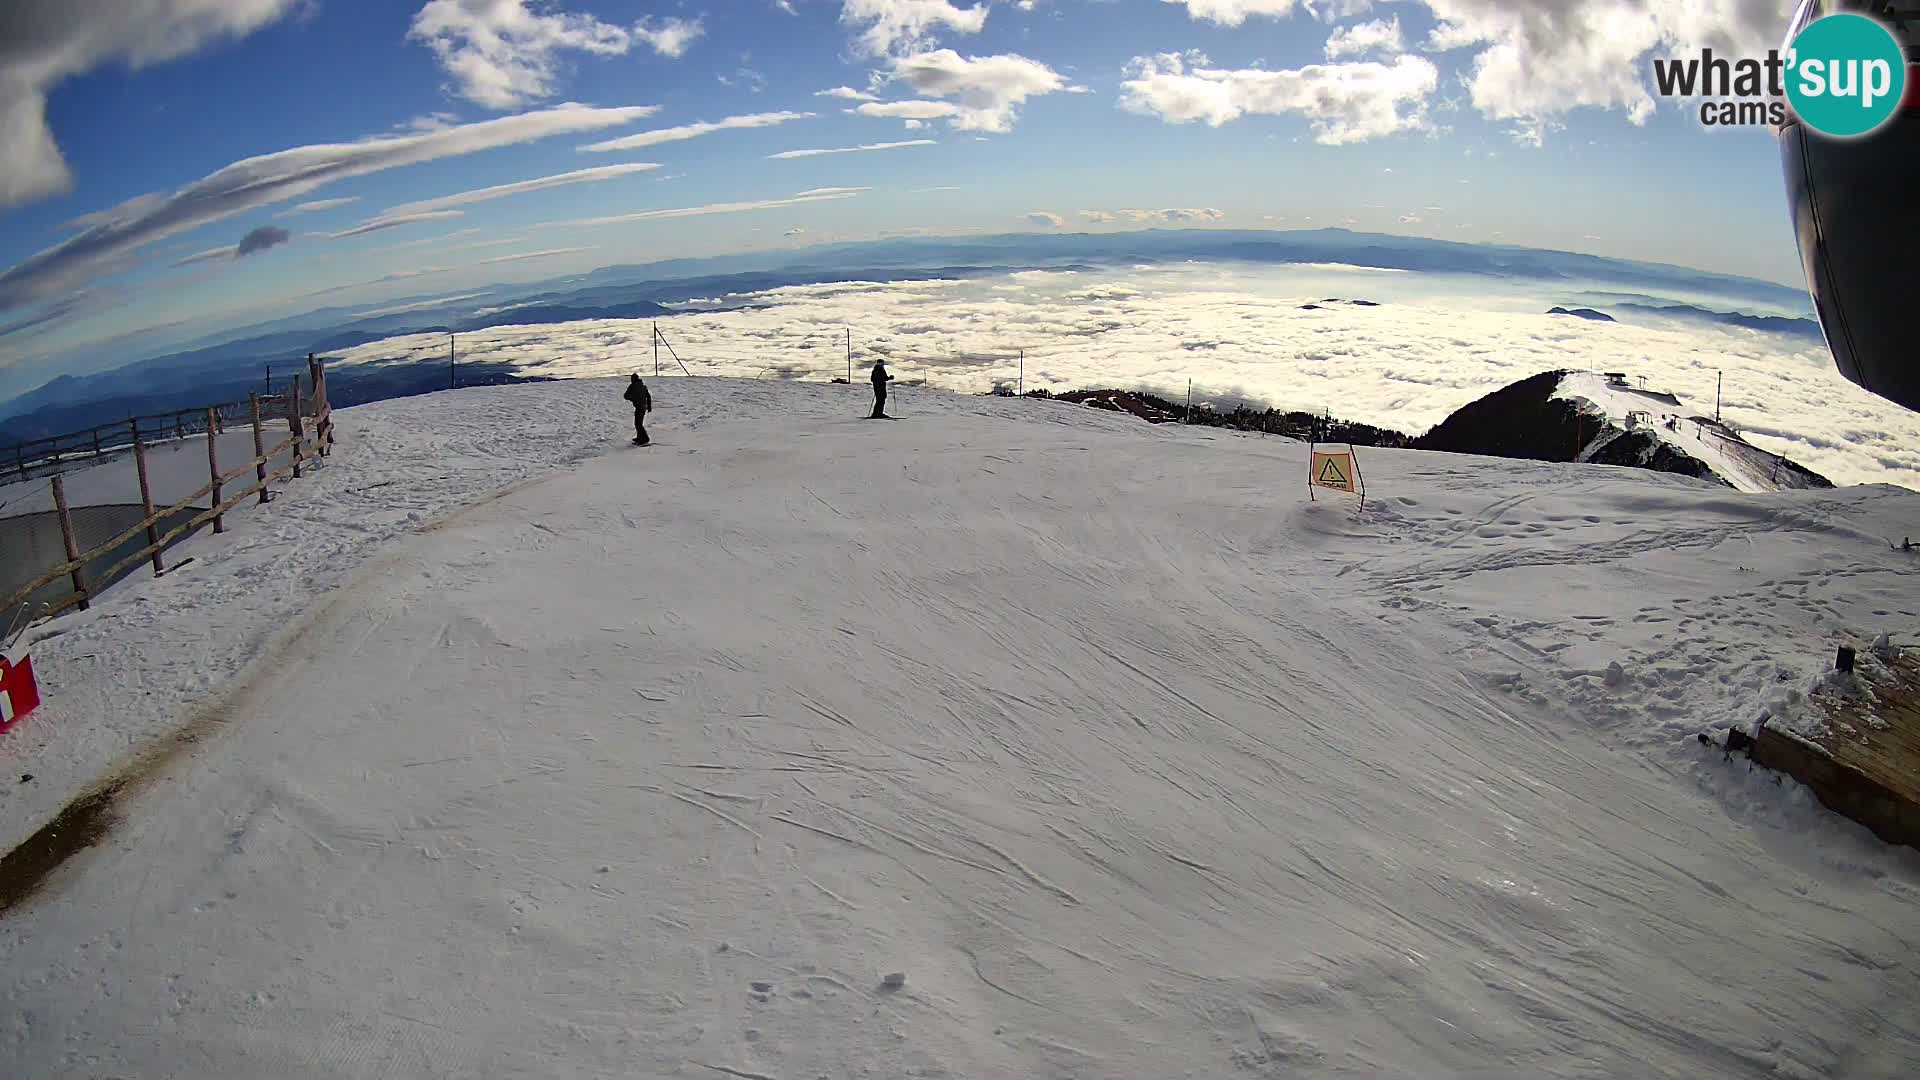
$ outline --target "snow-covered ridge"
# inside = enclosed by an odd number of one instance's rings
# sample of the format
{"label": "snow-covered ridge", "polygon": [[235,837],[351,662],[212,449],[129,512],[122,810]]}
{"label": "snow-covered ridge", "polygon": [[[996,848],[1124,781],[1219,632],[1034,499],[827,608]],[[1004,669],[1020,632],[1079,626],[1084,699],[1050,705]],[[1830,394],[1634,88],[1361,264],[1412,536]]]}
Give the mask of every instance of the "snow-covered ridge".
{"label": "snow-covered ridge", "polygon": [[1702,414],[1673,394],[1633,386],[1626,378],[1583,372],[1565,373],[1553,398],[1578,402],[1585,411],[1606,421],[1579,452],[1577,460],[1619,464],[1648,464],[1665,447],[1669,455],[1680,455],[1700,463],[1716,478],[1744,493],[1832,486],[1825,479],[1782,457],[1751,445],[1728,425]]}

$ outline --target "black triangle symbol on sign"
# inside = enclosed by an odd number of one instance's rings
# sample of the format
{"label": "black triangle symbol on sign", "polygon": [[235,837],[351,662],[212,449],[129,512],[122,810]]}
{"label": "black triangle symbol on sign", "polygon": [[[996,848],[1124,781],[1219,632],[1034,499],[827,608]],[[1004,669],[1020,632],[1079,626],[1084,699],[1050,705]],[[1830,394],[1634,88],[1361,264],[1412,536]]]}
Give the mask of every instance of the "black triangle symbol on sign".
{"label": "black triangle symbol on sign", "polygon": [[1339,466],[1337,459],[1326,458],[1317,481],[1322,484],[1341,485],[1347,484],[1348,480]]}

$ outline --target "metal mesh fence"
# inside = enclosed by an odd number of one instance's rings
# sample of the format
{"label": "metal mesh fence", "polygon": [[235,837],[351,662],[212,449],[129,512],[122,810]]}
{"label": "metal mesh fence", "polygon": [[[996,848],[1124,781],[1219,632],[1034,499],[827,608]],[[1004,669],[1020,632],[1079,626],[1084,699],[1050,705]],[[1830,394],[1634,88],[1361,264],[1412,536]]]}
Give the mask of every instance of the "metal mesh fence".
{"label": "metal mesh fence", "polygon": [[[8,595],[67,560],[57,514],[52,511],[0,518],[0,596]],[[77,549],[85,551],[104,543],[144,519],[144,509],[138,505],[74,506],[71,511]],[[88,561],[85,572],[89,590],[96,594],[114,582],[97,580],[97,575],[148,543],[144,529],[132,538]],[[61,602],[74,594],[71,577],[63,577],[31,593],[26,602],[30,607]],[[199,511],[189,507],[162,519],[156,527],[162,535]],[[120,577],[146,566],[142,562],[123,570]],[[174,543],[186,540],[185,534]]]}

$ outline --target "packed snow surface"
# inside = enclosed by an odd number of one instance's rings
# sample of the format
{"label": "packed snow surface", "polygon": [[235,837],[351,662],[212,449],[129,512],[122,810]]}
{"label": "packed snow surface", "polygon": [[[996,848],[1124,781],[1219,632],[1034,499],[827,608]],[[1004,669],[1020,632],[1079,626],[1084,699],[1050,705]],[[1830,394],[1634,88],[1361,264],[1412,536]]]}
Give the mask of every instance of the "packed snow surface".
{"label": "packed snow surface", "polygon": [[1889,487],[1749,496],[1666,473],[1362,449],[1370,498],[1306,493],[1304,444],[1139,421],[1062,403],[901,392],[898,423],[864,421],[865,388],[675,378],[654,382],[656,446],[625,446],[619,380],[462,391],[341,411],[338,454],[281,499],[191,543],[196,562],[161,580],[135,579],[34,647],[50,704],[4,740],[0,811],[11,844],[129,750],[185,725],[199,738],[123,797],[124,822],[0,922],[0,1075],[708,1077],[1913,1076],[1920,1061],[1920,862],[1692,736],[1755,717],[1778,687],[1817,676],[1840,638],[1920,629],[1920,566],[1882,540],[1920,515],[1920,495]]}

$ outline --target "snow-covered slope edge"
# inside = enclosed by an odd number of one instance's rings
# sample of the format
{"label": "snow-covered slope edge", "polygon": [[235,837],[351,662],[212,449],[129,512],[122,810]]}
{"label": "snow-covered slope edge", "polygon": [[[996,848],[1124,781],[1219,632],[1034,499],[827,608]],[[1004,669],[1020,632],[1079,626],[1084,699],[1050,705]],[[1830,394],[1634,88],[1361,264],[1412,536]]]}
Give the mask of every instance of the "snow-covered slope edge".
{"label": "snow-covered slope edge", "polygon": [[1792,461],[1750,445],[1732,429],[1695,413],[1672,394],[1639,389],[1582,371],[1546,371],[1497,390],[1460,408],[1411,444],[1423,449],[1548,461],[1574,461],[1639,468],[1688,476],[1748,492],[1832,488],[1832,482]]}

